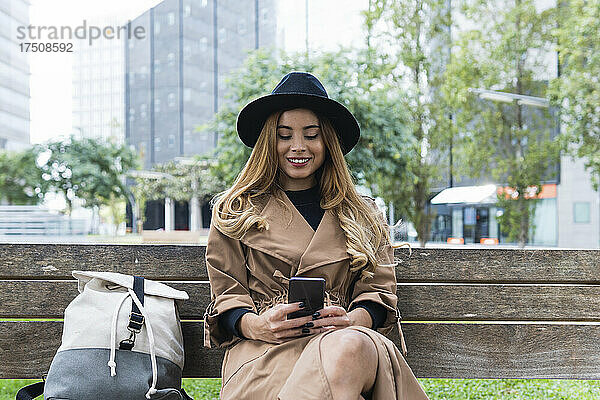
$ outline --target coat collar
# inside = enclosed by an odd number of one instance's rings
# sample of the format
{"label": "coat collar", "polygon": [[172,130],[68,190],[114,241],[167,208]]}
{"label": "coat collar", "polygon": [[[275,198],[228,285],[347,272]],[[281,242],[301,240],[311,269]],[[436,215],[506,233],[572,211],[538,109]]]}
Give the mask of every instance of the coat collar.
{"label": "coat collar", "polygon": [[[331,210],[326,210],[316,232],[312,228],[291,202],[284,192],[278,190],[277,196],[272,195],[262,201],[266,203],[259,214],[266,219],[269,225],[269,230],[259,231],[253,227],[240,240],[247,246],[278,258],[291,266],[291,275],[301,275],[317,267],[350,258],[346,250],[346,238],[337,218]],[[280,202],[281,198],[285,206]]]}

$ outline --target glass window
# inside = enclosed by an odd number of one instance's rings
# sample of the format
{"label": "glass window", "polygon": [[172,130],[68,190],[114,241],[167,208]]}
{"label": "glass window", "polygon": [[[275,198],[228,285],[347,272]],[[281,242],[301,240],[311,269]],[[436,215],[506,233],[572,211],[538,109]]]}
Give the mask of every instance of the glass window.
{"label": "glass window", "polygon": [[454,208],[456,209],[452,209],[452,237],[457,238],[462,238],[463,236],[463,218],[462,209],[458,208]]}
{"label": "glass window", "polygon": [[161,100],[159,99],[155,99],[155,112],[160,112],[160,110]]}
{"label": "glass window", "polygon": [[168,96],[168,103],[169,107],[175,107],[176,103],[176,98],[174,93],[169,93]]}
{"label": "glass window", "polygon": [[175,62],[175,54],[171,52],[172,53],[168,53],[167,58],[169,66],[174,66]]}
{"label": "glass window", "polygon": [[189,101],[191,100],[191,89],[189,88],[185,88],[184,91],[184,101],[188,102]]}
{"label": "glass window", "polygon": [[156,59],[154,62],[154,72],[156,73],[160,73],[161,70],[160,65],[160,60]]}
{"label": "glass window", "polygon": [[202,52],[206,52],[208,49],[208,41],[207,37],[202,37],[200,40],[200,48]]}
{"label": "glass window", "polygon": [[161,27],[160,22],[156,21],[154,25],[154,33],[155,35],[159,35],[161,30]]}
{"label": "glass window", "polygon": [[175,14],[173,12],[169,12],[167,16],[168,20],[168,24],[170,25],[174,25],[175,23]]}
{"label": "glass window", "polygon": [[243,35],[246,33],[246,21],[242,19],[242,20],[239,21],[237,27],[238,34]]}
{"label": "glass window", "polygon": [[201,2],[201,6],[204,7],[206,7],[208,3],[208,0],[202,0]]}
{"label": "glass window", "polygon": [[574,202],[573,205],[574,206],[573,211],[574,223],[590,223],[590,202]]}
{"label": "glass window", "polygon": [[173,148],[175,144],[175,135],[171,134],[170,134],[168,138],[168,146],[169,148]]}
{"label": "glass window", "polygon": [[184,8],[184,15],[185,17],[189,17],[191,14],[191,5],[185,5]]}
{"label": "glass window", "polygon": [[159,137],[155,137],[154,143],[154,147],[156,152],[160,152],[161,150],[160,143],[161,145],[161,138]]}

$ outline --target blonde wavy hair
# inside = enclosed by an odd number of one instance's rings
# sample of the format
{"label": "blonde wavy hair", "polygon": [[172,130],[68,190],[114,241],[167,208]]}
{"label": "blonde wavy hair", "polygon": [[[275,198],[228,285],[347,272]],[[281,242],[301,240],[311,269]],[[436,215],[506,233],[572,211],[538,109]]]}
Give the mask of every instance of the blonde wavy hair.
{"label": "blonde wavy hair", "polygon": [[[321,199],[320,206],[325,210],[330,209],[338,217],[341,227],[345,234],[347,251],[351,257],[350,270],[354,272],[361,269],[361,279],[371,278],[378,265],[376,250],[385,242],[391,243],[386,223],[381,213],[358,194],[344,158],[335,130],[329,120],[315,113],[319,120],[326,153],[324,163],[316,173],[320,189]],[[274,196],[285,205],[278,190],[281,171],[278,166],[278,157],[276,147],[276,130],[279,119],[284,111],[279,111],[272,114],[267,118],[256,144],[247,162],[231,187],[215,196],[212,201],[212,222],[219,231],[228,236],[239,240],[252,226],[261,231],[269,228],[266,220],[260,216],[254,200],[265,194]]]}

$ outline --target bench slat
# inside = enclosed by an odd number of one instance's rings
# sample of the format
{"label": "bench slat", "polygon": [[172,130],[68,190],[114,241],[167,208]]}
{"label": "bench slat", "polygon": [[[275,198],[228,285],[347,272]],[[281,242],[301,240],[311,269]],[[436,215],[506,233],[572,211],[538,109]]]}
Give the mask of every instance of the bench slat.
{"label": "bench slat", "polygon": [[[399,307],[404,320],[415,321],[549,321],[600,321],[600,285],[576,286],[503,285],[403,284],[398,286]],[[64,309],[77,294],[76,281],[0,281],[0,318],[62,318]],[[190,299],[181,303],[180,314],[183,319],[202,319],[206,307],[210,298],[210,288],[208,282],[199,283],[167,282],[171,287],[188,292]],[[443,305],[439,300],[444,298]]]}
{"label": "bench slat", "polygon": [[[415,249],[410,257],[406,248],[396,249],[395,254],[400,263],[395,272],[400,282],[444,282],[535,283],[539,282],[600,284],[600,250],[566,250],[560,249],[538,250],[523,250],[494,248],[470,249],[458,248],[437,248]],[[5,244],[0,247],[0,279],[72,279],[71,270],[91,270],[114,271],[130,274],[139,274],[151,279],[170,280],[207,280],[205,264],[205,247],[193,245],[149,245],[65,244]]]}
{"label": "bench slat", "polygon": [[207,279],[205,264],[205,246],[165,245],[119,245],[73,244],[3,244],[0,248],[0,279],[73,279],[71,272],[75,270],[89,270],[115,272],[141,275],[150,279],[173,280],[203,280]]}
{"label": "bench slat", "polygon": [[[596,325],[506,324],[462,324],[442,323],[436,324],[404,323],[403,328],[409,352],[407,359],[417,377],[444,378],[551,378],[574,379],[600,379],[600,328]],[[52,357],[60,344],[62,322],[21,322],[3,321],[0,325],[0,378],[38,378],[47,371]],[[186,346],[186,366],[184,372],[185,377],[219,377],[223,353],[222,349],[207,349],[202,347],[202,322],[183,322],[183,329]],[[398,346],[398,337],[395,331],[391,338]],[[22,346],[25,339],[28,346]]]}

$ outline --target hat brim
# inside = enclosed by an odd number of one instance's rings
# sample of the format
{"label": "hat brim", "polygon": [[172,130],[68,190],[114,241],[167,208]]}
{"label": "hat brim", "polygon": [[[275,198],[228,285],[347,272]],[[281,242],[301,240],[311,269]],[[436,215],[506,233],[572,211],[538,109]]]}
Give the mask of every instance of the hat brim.
{"label": "hat brim", "polygon": [[320,115],[328,118],[336,131],[343,154],[347,154],[358,142],[360,135],[360,128],[356,119],[346,107],[337,101],[324,97],[307,94],[289,94],[270,94],[254,100],[246,105],[238,114],[236,126],[239,137],[246,146],[254,148],[265,122],[269,115],[276,111],[303,108],[309,109]]}

